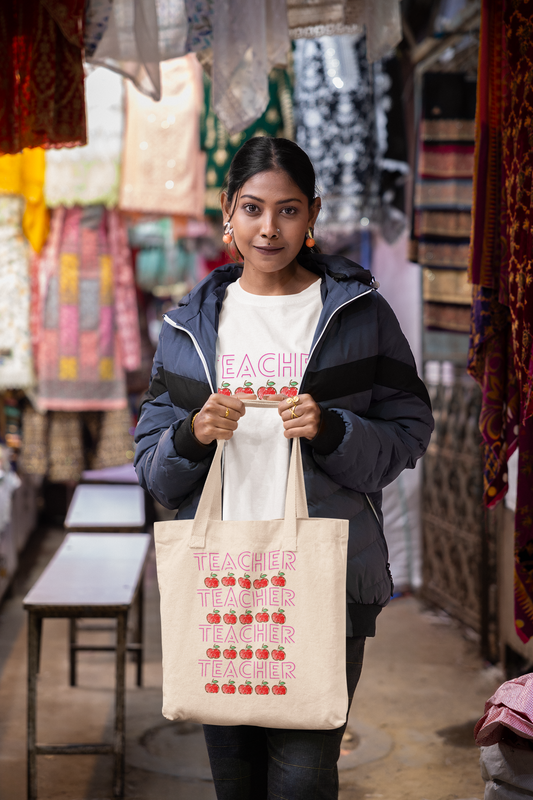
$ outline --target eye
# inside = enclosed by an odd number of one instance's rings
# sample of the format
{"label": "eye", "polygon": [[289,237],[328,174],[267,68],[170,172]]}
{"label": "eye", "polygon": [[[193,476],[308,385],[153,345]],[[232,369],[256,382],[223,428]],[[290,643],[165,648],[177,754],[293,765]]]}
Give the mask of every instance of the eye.
{"label": "eye", "polygon": [[281,213],[285,214],[290,216],[296,214],[298,210],[294,207],[286,207],[281,210]]}
{"label": "eye", "polygon": [[246,212],[251,214],[257,212],[258,208],[255,204],[251,203],[247,203],[245,204],[244,204],[243,208]]}

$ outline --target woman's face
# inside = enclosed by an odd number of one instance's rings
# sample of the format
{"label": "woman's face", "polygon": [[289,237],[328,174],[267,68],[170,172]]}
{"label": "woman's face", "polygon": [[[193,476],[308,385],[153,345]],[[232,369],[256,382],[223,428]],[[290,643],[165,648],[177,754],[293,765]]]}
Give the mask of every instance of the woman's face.
{"label": "woman's face", "polygon": [[[309,226],[313,227],[321,207],[318,198],[310,209],[307,198],[286,173],[280,170],[259,172],[248,180],[239,192],[231,222],[233,230],[233,241],[244,258],[245,266],[254,268],[261,272],[270,273],[278,272],[296,261],[296,257],[302,246]],[[223,195],[224,222],[228,219],[230,210]]]}

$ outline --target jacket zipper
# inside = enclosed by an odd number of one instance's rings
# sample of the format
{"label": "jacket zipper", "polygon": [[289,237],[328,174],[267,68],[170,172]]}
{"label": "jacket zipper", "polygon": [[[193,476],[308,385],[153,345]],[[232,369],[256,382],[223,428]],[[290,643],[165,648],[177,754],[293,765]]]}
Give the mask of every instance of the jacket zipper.
{"label": "jacket zipper", "polygon": [[206,359],[203,353],[197,340],[191,332],[187,329],[183,327],[178,325],[166,315],[164,315],[164,320],[172,326],[177,329],[183,331],[189,335],[200,358],[204,368],[209,384],[212,393],[216,393],[212,383]]}

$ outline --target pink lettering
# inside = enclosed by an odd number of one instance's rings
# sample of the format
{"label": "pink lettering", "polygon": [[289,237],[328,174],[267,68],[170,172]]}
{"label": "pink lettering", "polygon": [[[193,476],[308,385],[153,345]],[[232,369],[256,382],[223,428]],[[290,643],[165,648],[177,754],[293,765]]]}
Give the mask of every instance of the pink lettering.
{"label": "pink lettering", "polygon": [[210,663],[212,663],[208,660],[203,659],[198,661],[198,663],[201,669],[201,673],[202,677],[206,677],[208,674],[208,669]]}
{"label": "pink lettering", "polygon": [[208,595],[212,594],[211,593],[210,590],[206,589],[197,589],[197,595],[201,595],[201,599],[202,607],[206,607],[208,604]]}
{"label": "pink lettering", "polygon": [[253,641],[252,632],[252,626],[246,625],[241,628],[239,632],[239,636],[242,642],[247,644]]}
{"label": "pink lettering", "polygon": [[268,641],[268,624],[253,624],[253,640],[257,642],[259,641],[264,642]]}
{"label": "pink lettering", "polygon": [[242,590],[239,594],[239,601],[238,605],[245,608],[249,607],[252,603],[252,592],[248,590]]}
{"label": "pink lettering", "polygon": [[202,641],[204,642],[209,641],[210,637],[211,637],[211,633],[213,626],[211,625],[200,625],[199,627],[202,633]]}
{"label": "pink lettering", "polygon": [[267,679],[267,661],[253,661],[253,675],[254,679]]}
{"label": "pink lettering", "polygon": [[252,676],[252,664],[250,661],[246,661],[239,664],[239,673],[242,678],[246,679],[250,679]]}
{"label": "pink lettering", "polygon": [[281,664],[278,662],[269,662],[269,678],[272,680],[278,680],[282,678],[281,671]]}
{"label": "pink lettering", "polygon": [[238,562],[239,566],[242,570],[247,571],[251,569],[251,554],[249,551],[245,551],[238,556]]}
{"label": "pink lettering", "polygon": [[220,571],[220,564],[219,560],[220,554],[218,553],[209,553],[209,567],[210,571],[214,571],[216,572]]}
{"label": "pink lettering", "polygon": [[213,638],[214,642],[221,643],[224,641],[224,629],[222,625],[215,625],[217,626],[213,626]]}
{"label": "pink lettering", "polygon": [[281,603],[282,607],[289,606],[295,607],[294,597],[295,599],[295,591],[288,589],[282,589],[281,592],[282,596]]}
{"label": "pink lettering", "polygon": [[269,627],[270,631],[269,642],[274,643],[280,643],[281,641],[280,637],[282,633],[280,633],[282,626],[274,624],[271,624]]}
{"label": "pink lettering", "polygon": [[275,372],[274,368],[270,369],[267,368],[266,363],[268,361],[275,361],[275,353],[266,353],[259,358],[258,365],[258,369],[261,374],[266,377],[275,377]]}
{"label": "pink lettering", "polygon": [[277,588],[269,588],[269,605],[274,606],[281,606],[281,589],[276,587]]}
{"label": "pink lettering", "polygon": [[291,679],[295,678],[295,666],[294,662],[281,662],[281,666],[283,674],[283,679]]}
{"label": "pink lettering", "polygon": [[237,373],[237,378],[245,378],[256,377],[256,374],[251,363],[249,356],[245,355]]}
{"label": "pink lettering", "polygon": [[235,358],[234,354],[223,354],[222,357],[222,378],[223,380],[235,378],[234,369],[234,364]]}
{"label": "pink lettering", "polygon": [[268,605],[267,596],[267,589],[262,590],[252,591],[253,601],[252,605],[255,607],[261,607]]}
{"label": "pink lettering", "polygon": [[228,664],[224,673],[224,677],[225,679],[229,678],[233,678],[237,679],[238,675],[234,664],[232,660]]}
{"label": "pink lettering", "polygon": [[225,603],[224,601],[224,606],[236,606],[237,604],[237,599],[234,590],[231,588],[229,588],[227,593]]}
{"label": "pink lettering", "polygon": [[238,643],[238,640],[237,635],[234,629],[234,626],[230,625],[227,632],[226,636],[224,640],[225,643],[230,642],[234,643]]}
{"label": "pink lettering", "polygon": [[237,570],[235,563],[229,553],[227,553],[224,559],[223,566],[222,564],[221,571],[225,572],[231,570]]}
{"label": "pink lettering", "polygon": [[223,605],[222,596],[222,590],[220,589],[214,589],[212,591],[211,589],[212,601],[213,608],[218,606]]}
{"label": "pink lettering", "polygon": [[283,644],[288,644],[286,643],[295,644],[294,639],[295,629],[290,626],[284,625],[279,627],[281,628],[283,640]]}
{"label": "pink lettering", "polygon": [[212,677],[215,678],[221,678],[223,673],[223,665],[220,661],[214,660],[212,662]]}
{"label": "pink lettering", "polygon": [[252,565],[251,570],[256,571],[263,572],[265,568],[265,553],[252,553]]}
{"label": "pink lettering", "polygon": [[289,569],[294,571],[295,567],[294,565],[296,558],[296,553],[288,551],[283,551],[283,564],[285,570]]}
{"label": "pink lettering", "polygon": [[278,353],[278,376],[285,378],[285,376],[291,378],[292,374],[296,374],[296,353]]}
{"label": "pink lettering", "polygon": [[199,552],[201,553],[195,553],[193,554],[196,559],[197,559],[198,567],[199,571],[205,571],[206,567],[205,566],[205,560],[207,557],[207,553],[203,552]]}
{"label": "pink lettering", "polygon": [[272,551],[268,553],[268,565],[269,563],[268,570],[279,570],[281,562],[280,559],[281,551],[277,550],[278,551]]}

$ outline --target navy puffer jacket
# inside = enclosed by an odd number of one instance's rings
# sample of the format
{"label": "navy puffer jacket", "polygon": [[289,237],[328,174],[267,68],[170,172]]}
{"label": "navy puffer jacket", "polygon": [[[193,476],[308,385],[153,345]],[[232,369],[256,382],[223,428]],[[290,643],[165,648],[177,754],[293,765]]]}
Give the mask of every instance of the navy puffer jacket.
{"label": "navy puffer jacket", "polygon": [[[412,468],[426,450],[434,424],[427,390],[418,376],[412,353],[392,310],[379,293],[370,273],[344,257],[307,254],[301,264],[321,277],[323,307],[299,393],[309,393],[322,408],[322,426],[314,441],[302,440],[302,455],[310,516],[350,519],[347,579],[347,636],[374,635],[376,616],[391,597],[392,588],[387,548],[382,528],[381,491],[406,468]],[[135,464],[140,483],[165,507],[177,510],[177,519],[193,519],[216,444],[205,447],[191,433],[191,419],[216,389],[216,351],[218,320],[227,285],[242,275],[242,267],[234,264],[217,268],[165,317],[153,367],[151,384],[143,402],[136,434]]]}

